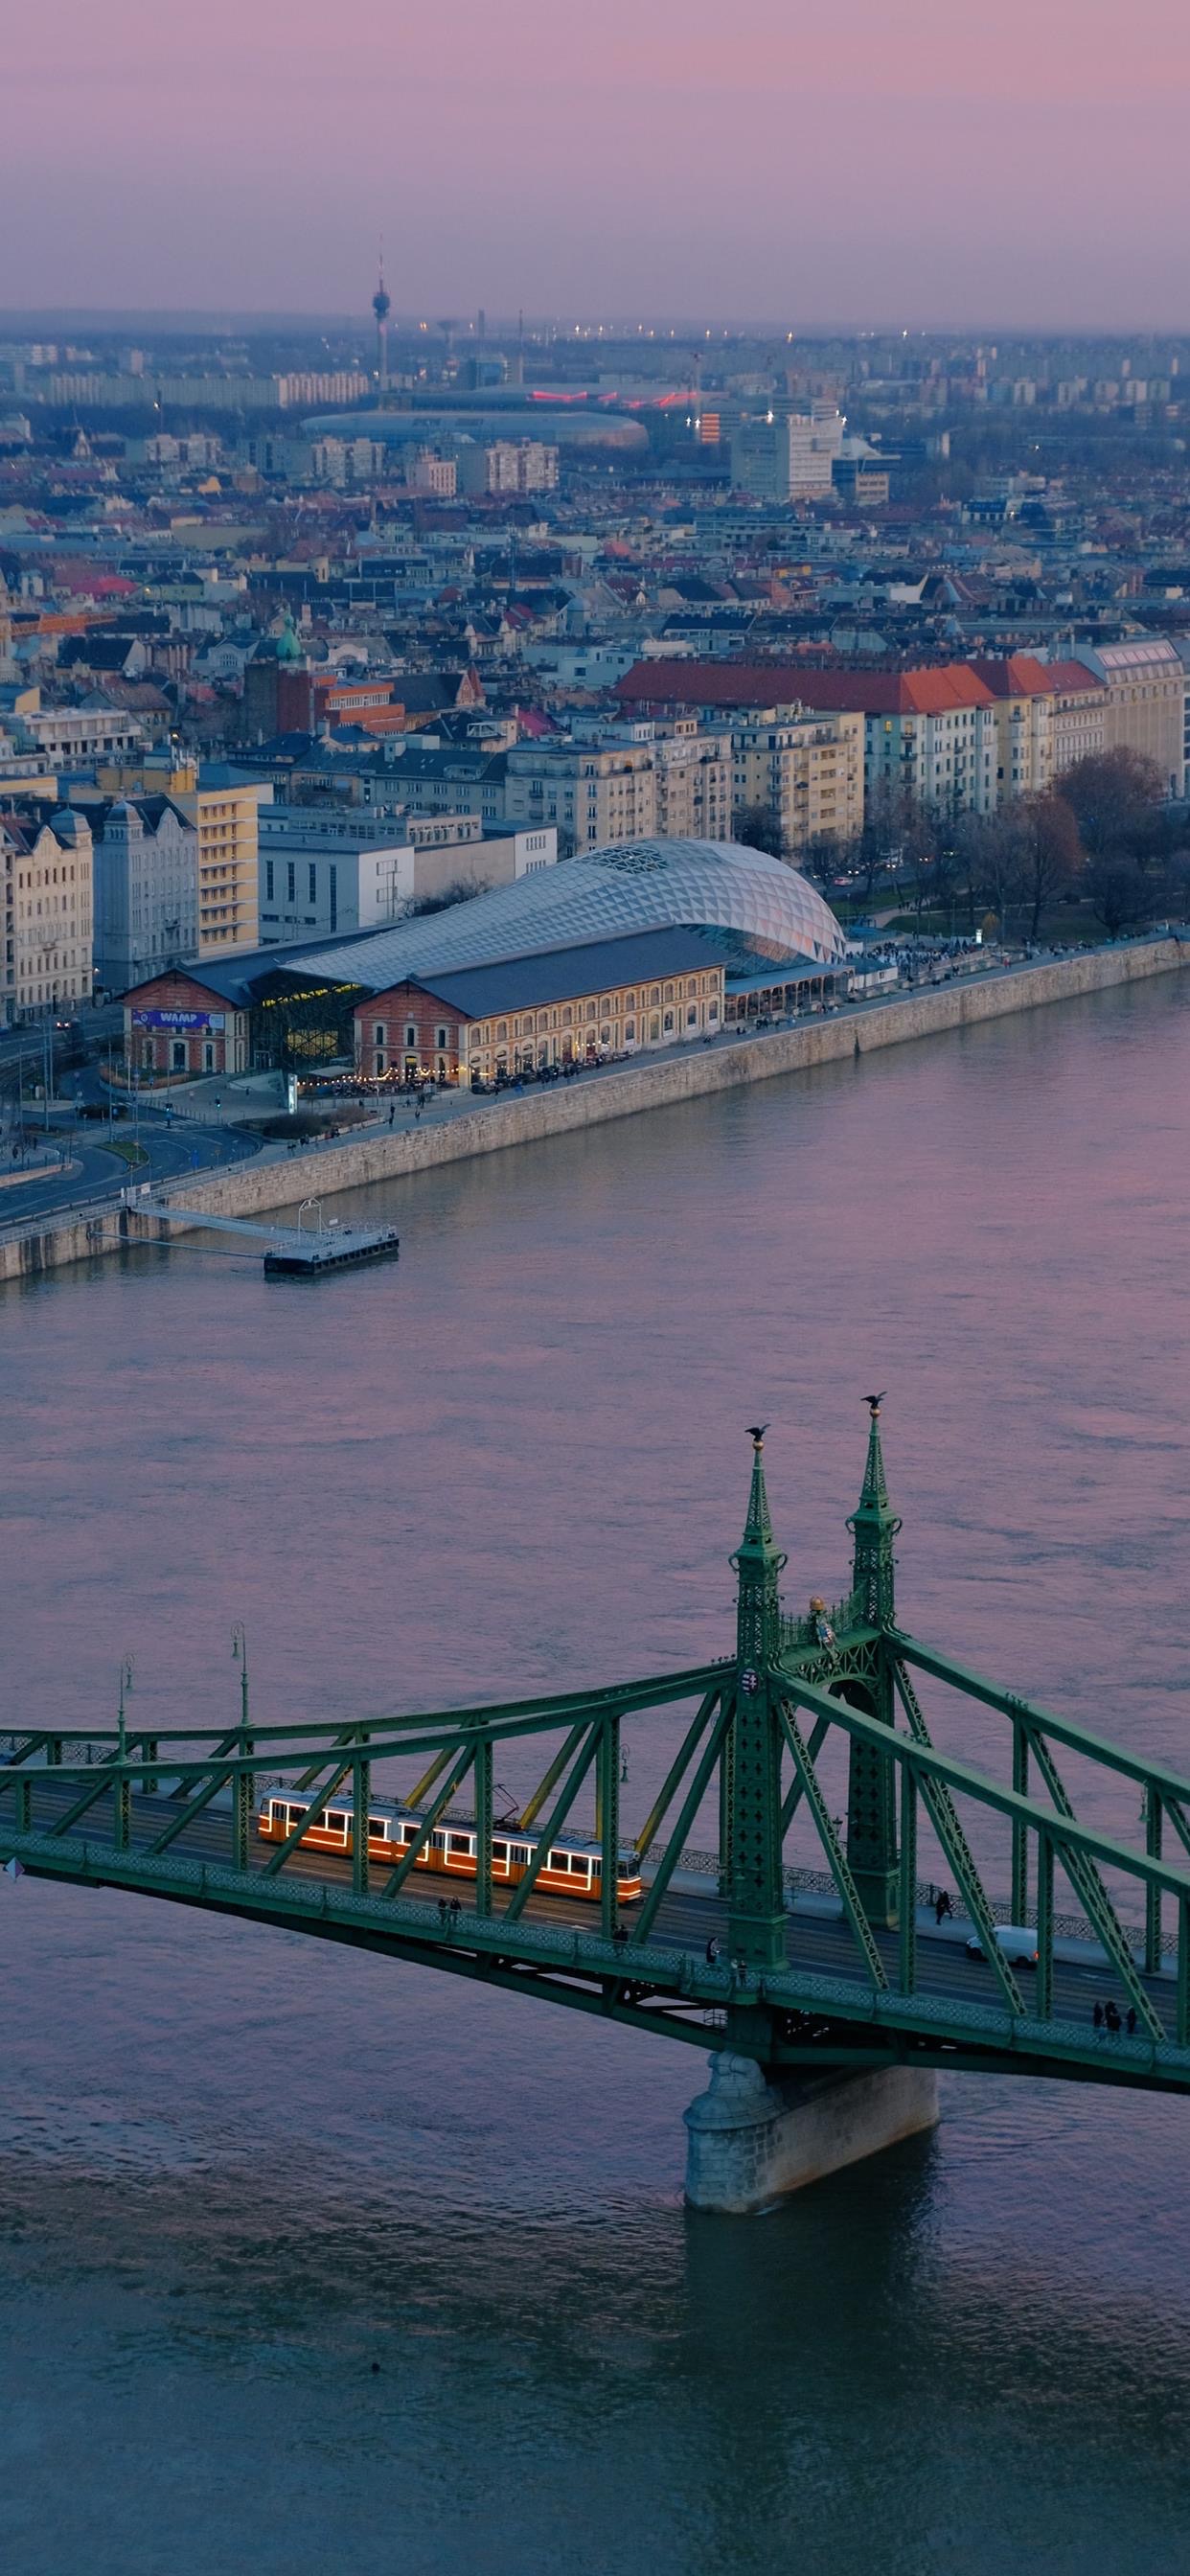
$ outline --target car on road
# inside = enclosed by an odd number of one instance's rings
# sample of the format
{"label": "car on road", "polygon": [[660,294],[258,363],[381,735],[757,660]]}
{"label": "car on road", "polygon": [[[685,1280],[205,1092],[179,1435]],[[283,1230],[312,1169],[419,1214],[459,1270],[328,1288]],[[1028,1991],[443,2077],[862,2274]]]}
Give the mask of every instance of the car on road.
{"label": "car on road", "polygon": [[[994,1938],[997,1951],[1014,1967],[1036,1967],[1038,1963],[1037,1933],[1028,1927],[1003,1925],[995,1928]],[[966,1942],[967,1955],[979,1959],[987,1956],[979,1934],[974,1934]]]}

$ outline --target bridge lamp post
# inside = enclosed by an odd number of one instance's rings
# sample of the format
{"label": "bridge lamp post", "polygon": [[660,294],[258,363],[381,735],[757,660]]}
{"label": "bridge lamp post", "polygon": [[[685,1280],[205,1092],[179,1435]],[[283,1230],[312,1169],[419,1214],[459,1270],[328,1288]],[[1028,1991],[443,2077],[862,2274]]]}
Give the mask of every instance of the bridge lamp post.
{"label": "bridge lamp post", "polygon": [[254,1749],[249,1730],[249,1675],[246,1630],[242,1621],[236,1621],[232,1629],[232,1657],[240,1666],[240,1720],[237,1749],[238,1761],[233,1777],[233,1866],[244,1871],[248,1869],[252,1796],[252,1776],[244,1766]]}

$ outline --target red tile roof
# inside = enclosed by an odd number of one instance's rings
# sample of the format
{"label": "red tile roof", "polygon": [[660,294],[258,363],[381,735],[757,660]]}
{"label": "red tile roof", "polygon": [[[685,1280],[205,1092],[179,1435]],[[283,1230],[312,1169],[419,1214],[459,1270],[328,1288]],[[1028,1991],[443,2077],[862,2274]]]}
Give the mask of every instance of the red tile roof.
{"label": "red tile roof", "polygon": [[[637,664],[618,685],[617,696],[636,705],[673,703],[733,708],[800,703],[815,711],[863,712],[867,714],[939,714],[959,708],[990,704],[995,693],[972,664],[961,663],[903,671],[825,671],[801,665],[658,659]],[[1020,667],[1042,670],[1020,656]]]}
{"label": "red tile roof", "polygon": [[1078,690],[1102,691],[1105,685],[1089,668],[1077,661],[1062,661],[1047,665],[1050,684],[1056,692],[1066,693]]}
{"label": "red tile roof", "polygon": [[899,672],[867,671],[853,674],[809,672],[802,675],[800,694],[805,704],[816,710],[861,710],[868,715],[936,715],[992,703],[992,691],[969,664],[954,664]]}
{"label": "red tile roof", "polygon": [[791,704],[802,698],[805,674],[802,668],[772,663],[753,665],[736,662],[657,658],[636,664],[617,684],[615,694],[622,700],[636,704],[677,704],[734,708]]}

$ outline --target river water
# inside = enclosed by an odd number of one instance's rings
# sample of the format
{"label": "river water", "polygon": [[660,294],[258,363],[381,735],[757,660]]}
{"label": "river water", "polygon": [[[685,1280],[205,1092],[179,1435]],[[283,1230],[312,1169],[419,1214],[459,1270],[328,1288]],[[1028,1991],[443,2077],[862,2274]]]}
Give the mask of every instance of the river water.
{"label": "river water", "polygon": [[[296,1937],[28,1880],[0,1880],[0,2521],[8,2562],[42,2576],[234,2576],[619,2570],[619,2576],[853,2576],[1190,2569],[1190,2105],[1068,2086],[951,2079],[940,2130],[746,2223],[696,2218],[681,2206],[682,2108],[704,2082],[700,2055]],[[870,1387],[884,1387],[904,1616],[969,1661],[1183,1765],[1190,1760],[1186,1283],[1190,1270],[1190,987],[1172,978],[499,1156],[360,1198],[404,1231],[400,1265],[313,1288],[272,1284],[223,1251],[139,1255],[8,1292],[0,1312],[5,1719],[110,1717],[121,1655],[135,1657],[133,1715],[214,1723],[235,1710],[230,1624],[247,1622],[257,1718],[446,1703],[665,1667],[725,1649],[749,1460],[743,1425],[770,1417],[770,1483],[791,1598],[842,1589]],[[988,1720],[955,1739],[981,1759]]]}

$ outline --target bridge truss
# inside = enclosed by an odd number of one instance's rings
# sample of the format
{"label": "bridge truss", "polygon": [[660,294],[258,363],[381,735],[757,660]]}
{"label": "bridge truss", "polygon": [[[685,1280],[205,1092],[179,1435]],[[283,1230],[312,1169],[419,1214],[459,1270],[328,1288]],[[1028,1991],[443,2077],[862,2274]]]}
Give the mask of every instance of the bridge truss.
{"label": "bridge truss", "polygon": [[[250,1714],[246,1660],[238,1722],[222,1732],[130,1728],[122,1696],[117,1723],[71,1738],[40,1727],[16,1733],[0,1766],[0,1859],[61,1882],[99,1884],[369,1949],[710,2049],[728,2047],[774,2070],[911,2065],[1018,2072],[1190,2092],[1190,1780],[988,1681],[904,1629],[895,1609],[895,1533],[874,1399],[847,1596],[786,1616],[757,1432],[746,1526],[738,1551],[735,1651],[721,1660],[596,1690],[343,1723],[258,1724]],[[419,1823],[398,1863],[380,1869],[357,1832],[351,1857],[312,1856],[301,1819],[279,1845],[262,1845],[254,1826],[263,1784],[281,1784],[320,1812],[347,1788],[358,1820],[395,1766],[410,1783],[400,1796]],[[936,1744],[918,1692],[934,1682],[1000,1721],[1003,1780]],[[601,1852],[599,1904],[544,1900],[538,1882],[552,1843],[580,1823]],[[464,1799],[477,1853],[473,1880],[452,1886],[417,1865]],[[1127,1841],[1078,1816],[1066,1775],[1076,1761],[1094,1814],[1107,1787],[1139,1798],[1144,1835]],[[957,1940],[928,1940],[917,1861],[922,1843],[953,1886]],[[502,1814],[494,1763],[513,1744],[545,1761],[530,1796]],[[811,1839],[820,1862],[818,1912],[789,1909],[793,1835]],[[529,1868],[513,1888],[493,1876],[493,1840],[534,1829]],[[628,1732],[636,1780],[644,1762],[652,1795],[632,1833],[620,1814]],[[1036,1966],[1020,1968],[994,1938],[1002,1920],[1035,1927]],[[641,1904],[621,1906],[616,1865],[627,1848],[640,1859],[646,1882]],[[708,1814],[718,1817],[715,1854],[691,1852],[690,1835]],[[682,1703],[691,1713],[668,1762],[657,1749]],[[846,1816],[831,1814],[831,1763],[846,1767]],[[1092,1996],[1116,2001],[1110,2025],[1092,2023]],[[1055,1901],[1064,1879],[1077,1904],[1073,1927]],[[988,1892],[992,1866],[1010,1893],[1005,1905]]]}

